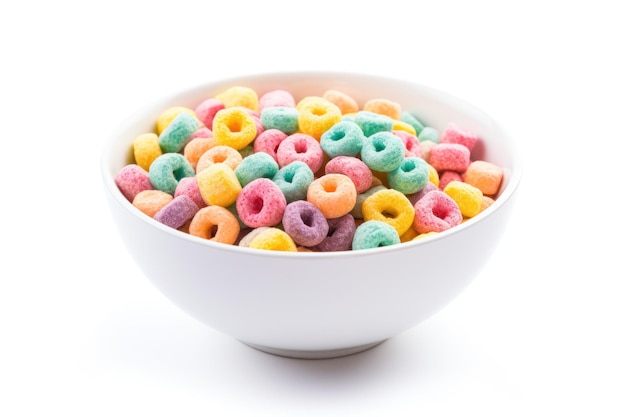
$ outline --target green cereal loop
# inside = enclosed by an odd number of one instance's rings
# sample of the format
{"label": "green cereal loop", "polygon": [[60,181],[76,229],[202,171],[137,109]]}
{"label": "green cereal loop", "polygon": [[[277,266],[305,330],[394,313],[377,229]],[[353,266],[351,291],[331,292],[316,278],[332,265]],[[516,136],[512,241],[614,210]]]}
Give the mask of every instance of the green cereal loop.
{"label": "green cereal loop", "polygon": [[289,135],[297,132],[299,128],[298,120],[299,112],[296,108],[288,107],[284,107],[267,107],[262,110],[260,119],[264,129],[277,129]]}
{"label": "green cereal loop", "polygon": [[258,152],[244,158],[239,165],[235,168],[234,172],[242,187],[246,186],[250,182],[258,178],[262,178],[273,179],[279,169],[278,163],[268,154],[264,152]]}
{"label": "green cereal loop", "polygon": [[355,156],[360,153],[365,137],[361,129],[356,123],[348,121],[341,121],[334,125],[321,136],[320,140],[320,144],[325,153],[331,158],[338,156]]}
{"label": "green cereal loop", "polygon": [[390,132],[379,132],[372,135],[365,140],[361,149],[361,159],[369,168],[375,171],[388,172],[395,170],[401,165],[404,159],[405,145],[399,137]]}
{"label": "green cereal loop", "polygon": [[439,132],[435,129],[431,127],[424,127],[423,129],[418,136],[419,141],[431,141],[435,143],[439,143]]}
{"label": "green cereal loop", "polygon": [[367,111],[359,111],[354,118],[355,123],[360,127],[366,137],[368,137],[379,132],[391,132],[393,128],[394,122],[390,117],[383,115]]}
{"label": "green cereal loop", "polygon": [[387,179],[390,187],[405,194],[413,194],[423,189],[427,184],[429,180],[429,171],[427,163],[423,159],[416,157],[407,157],[397,169],[387,173]]}
{"label": "green cereal loop", "polygon": [[298,200],[306,199],[307,191],[309,186],[314,180],[314,174],[307,164],[301,161],[294,161],[283,167],[279,170],[272,180],[281,190],[285,196],[287,203]]}
{"label": "green cereal loop", "polygon": [[389,246],[401,243],[400,237],[395,229],[387,223],[376,220],[370,220],[361,224],[357,227],[353,238],[352,245],[352,250],[358,250],[375,248],[385,246]]}
{"label": "green cereal loop", "polygon": [[410,125],[415,129],[416,135],[419,135],[420,133],[424,128],[425,127],[423,123],[414,115],[407,111],[403,111],[400,116],[400,120]]}
{"label": "green cereal loop", "polygon": [[159,135],[159,145],[164,153],[179,152],[192,137],[199,126],[198,120],[193,116],[186,112],[181,112],[174,118],[163,132]]}
{"label": "green cereal loop", "polygon": [[183,155],[178,153],[165,153],[156,158],[150,166],[149,175],[150,182],[154,188],[167,193],[173,195],[180,180],[186,177],[192,177],[196,174],[194,169]]}

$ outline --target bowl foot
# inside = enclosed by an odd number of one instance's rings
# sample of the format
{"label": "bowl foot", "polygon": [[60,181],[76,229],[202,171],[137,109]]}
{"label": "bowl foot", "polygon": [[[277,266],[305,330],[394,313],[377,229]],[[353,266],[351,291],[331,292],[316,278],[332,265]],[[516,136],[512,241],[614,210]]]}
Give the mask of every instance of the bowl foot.
{"label": "bowl foot", "polygon": [[246,345],[260,351],[274,355],[290,358],[303,359],[328,359],[341,357],[356,354],[373,348],[384,342],[384,340],[357,346],[345,348],[324,350],[297,350],[277,348],[269,347],[246,342],[241,342]]}

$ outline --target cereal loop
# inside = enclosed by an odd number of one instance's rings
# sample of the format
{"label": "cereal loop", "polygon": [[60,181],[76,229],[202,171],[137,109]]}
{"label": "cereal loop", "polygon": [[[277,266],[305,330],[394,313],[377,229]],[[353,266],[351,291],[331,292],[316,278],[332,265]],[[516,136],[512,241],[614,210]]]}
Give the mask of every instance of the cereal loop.
{"label": "cereal loop", "polygon": [[279,166],[283,167],[295,161],[300,161],[305,163],[314,172],[320,169],[324,160],[324,153],[318,141],[308,134],[296,133],[285,138],[280,144],[276,153]]}
{"label": "cereal loop", "polygon": [[413,223],[414,219],[414,207],[406,196],[399,191],[392,189],[385,189],[377,192],[373,194],[364,201],[362,206],[363,218],[366,222],[373,220],[380,221],[389,224],[396,231],[399,236],[405,233]]}
{"label": "cereal loop", "polygon": [[186,107],[178,106],[167,108],[157,119],[157,134],[160,135],[177,116],[181,113],[187,113],[197,119],[196,113],[191,109]]}
{"label": "cereal loop", "polygon": [[351,179],[347,176],[342,174],[325,174],[311,183],[307,191],[307,200],[319,208],[326,218],[330,219],[340,217],[350,212],[354,207],[357,195],[355,186]]}
{"label": "cereal loop", "polygon": [[247,112],[241,108],[227,108],[218,112],[213,121],[212,129],[215,140],[218,145],[224,145],[229,146],[237,150],[241,150],[251,143],[257,135],[257,125],[253,117]]}
{"label": "cereal loop", "polygon": [[240,153],[232,147],[223,145],[217,145],[209,149],[204,153],[201,156],[197,162],[196,169],[197,174],[215,163],[224,163],[234,170],[236,169],[243,159]]}
{"label": "cereal loop", "polygon": [[146,171],[148,171],[153,161],[163,153],[159,144],[158,136],[153,133],[147,133],[138,136],[133,142],[133,151],[135,162]]}
{"label": "cereal loop", "polygon": [[303,98],[296,107],[299,112],[298,123],[301,132],[309,135],[313,137],[319,141],[322,135],[332,126],[340,121],[342,115],[340,110],[336,105],[321,97],[312,96]]}
{"label": "cereal loop", "polygon": [[173,200],[174,196],[159,190],[144,190],[137,194],[133,200],[132,203],[135,207],[148,216],[153,217],[160,209]]}
{"label": "cereal loop", "polygon": [[359,108],[358,103],[350,96],[344,92],[332,89],[325,92],[322,97],[332,103],[336,105],[340,110],[342,114],[347,114],[354,113],[358,112]]}
{"label": "cereal loop", "polygon": [[199,210],[193,218],[189,226],[189,232],[191,235],[221,243],[230,244],[234,244],[239,235],[240,229],[239,223],[236,217],[230,211],[223,207],[217,206],[208,206]]}
{"label": "cereal loop", "polygon": [[329,228],[328,222],[321,211],[313,204],[303,200],[299,200],[288,204],[285,209],[282,221],[284,230],[290,235],[296,244],[308,247],[314,246],[320,243],[326,238]]}
{"label": "cereal loop", "polygon": [[291,237],[285,232],[277,228],[271,227],[255,236],[252,240],[249,245],[250,248],[266,250],[284,251],[293,252],[297,252],[297,246]]}
{"label": "cereal loop", "polygon": [[242,107],[256,112],[259,110],[258,95],[253,89],[243,86],[234,86],[213,97],[223,103],[226,108]]}
{"label": "cereal loop", "polygon": [[203,170],[196,175],[199,188],[202,196],[207,205],[218,205],[223,207],[227,207],[234,203],[242,189],[232,168],[226,164],[222,163],[216,163]]}
{"label": "cereal loop", "polygon": [[182,154],[174,153],[165,153],[154,160],[150,167],[149,176],[150,181],[153,187],[169,194],[173,195],[180,179],[187,177],[191,177],[195,175],[194,169]]}
{"label": "cereal loop", "polygon": [[281,221],[287,204],[286,199],[279,187],[270,180],[266,178],[258,178],[247,184],[241,191],[236,201],[236,208],[240,219],[246,226],[251,227],[274,226],[278,225]]}
{"label": "cereal loop", "polygon": [[366,221],[357,227],[353,238],[352,247],[353,250],[361,250],[394,245],[401,243],[398,233],[395,229],[385,222],[374,220],[370,221]]}
{"label": "cereal loop", "polygon": [[456,202],[463,216],[470,218],[478,214],[481,210],[483,193],[479,189],[469,184],[459,181],[452,181],[446,185],[443,191]]}
{"label": "cereal loop", "polygon": [[415,210],[414,227],[420,234],[432,232],[442,232],[462,223],[463,217],[457,204],[447,195],[439,190],[435,190],[428,193],[419,200],[414,206]]}

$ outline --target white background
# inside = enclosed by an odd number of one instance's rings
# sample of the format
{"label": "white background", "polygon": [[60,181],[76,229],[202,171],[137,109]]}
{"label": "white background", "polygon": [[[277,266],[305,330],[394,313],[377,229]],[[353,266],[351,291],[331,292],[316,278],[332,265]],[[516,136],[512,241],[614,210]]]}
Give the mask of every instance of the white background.
{"label": "white background", "polygon": [[[474,415],[489,416],[626,415],[625,267],[624,153],[626,149],[626,26],[617,1],[525,1],[521,2],[459,1],[403,2],[277,1],[59,2],[4,2],[0,9],[0,146],[2,170],[0,320],[0,416],[137,416],[148,415],[289,416]],[[290,360],[258,352],[187,317],[156,291],[127,256],[105,205],[99,170],[99,155],[105,140],[118,123],[142,106],[175,90],[227,76],[277,70],[355,70],[408,79],[446,90],[480,106],[506,126],[517,137],[526,167],[516,209],[501,244],[486,268],[460,297],[431,319],[363,354],[327,361]]]}

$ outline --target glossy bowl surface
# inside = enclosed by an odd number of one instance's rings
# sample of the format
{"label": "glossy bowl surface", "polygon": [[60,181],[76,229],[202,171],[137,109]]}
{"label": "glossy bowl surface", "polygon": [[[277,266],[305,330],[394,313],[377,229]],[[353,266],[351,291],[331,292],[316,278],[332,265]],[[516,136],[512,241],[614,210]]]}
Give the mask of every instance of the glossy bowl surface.
{"label": "glossy bowl surface", "polygon": [[[478,274],[490,257],[504,231],[512,209],[522,170],[514,139],[491,117],[473,105],[446,93],[414,82],[364,74],[333,72],[287,72],[254,75],[209,82],[151,104],[127,119],[105,144],[101,164],[104,187],[114,221],[129,252],[149,280],[172,302],[191,316],[211,327],[256,348],[279,355],[304,358],[336,357],[362,351],[415,326],[450,303]],[[367,250],[330,253],[291,253],[264,251],[215,243],[188,235],[162,225],[135,209],[118,190],[114,182],[116,172],[131,161],[131,143],[138,135],[154,130],[157,117],[168,107],[183,106],[193,108],[203,100],[235,85],[252,87],[259,95],[273,89],[289,90],[297,100],[310,95],[322,95],[327,88],[341,90],[355,98],[360,105],[370,98],[387,98],[402,104],[403,108],[417,115],[425,124],[441,130],[451,122],[481,137],[472,154],[472,160],[480,159],[492,162],[504,168],[505,178],[496,201],[489,209],[461,225],[432,237],[388,247]]]}

